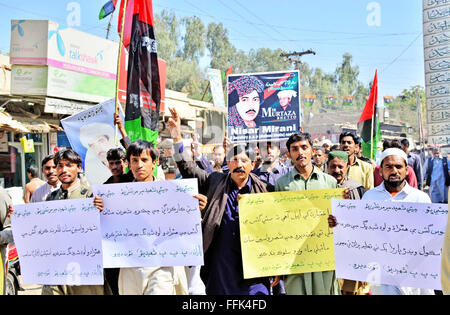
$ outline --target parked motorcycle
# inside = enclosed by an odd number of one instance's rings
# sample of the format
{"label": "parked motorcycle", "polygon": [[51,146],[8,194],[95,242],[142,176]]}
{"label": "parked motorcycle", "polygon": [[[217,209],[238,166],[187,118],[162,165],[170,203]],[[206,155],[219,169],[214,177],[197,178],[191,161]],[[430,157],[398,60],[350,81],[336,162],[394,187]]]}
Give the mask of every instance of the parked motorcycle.
{"label": "parked motorcycle", "polygon": [[6,278],[5,295],[17,295],[19,290],[23,290],[20,286],[19,278],[20,272],[20,267],[19,260],[15,244],[9,244],[7,252],[8,252],[8,260],[6,264]]}

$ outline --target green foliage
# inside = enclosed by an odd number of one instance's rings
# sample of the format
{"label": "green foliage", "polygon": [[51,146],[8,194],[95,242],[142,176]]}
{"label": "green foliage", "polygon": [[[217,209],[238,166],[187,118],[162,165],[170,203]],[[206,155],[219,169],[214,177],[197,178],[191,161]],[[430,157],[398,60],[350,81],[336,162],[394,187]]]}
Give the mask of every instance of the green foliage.
{"label": "green foliage", "polygon": [[[207,41],[206,46],[208,49],[210,54],[211,60],[210,64],[212,68],[217,69],[224,71],[231,66],[233,66],[239,69],[237,66],[234,66],[237,50],[231,43],[228,37],[228,32],[221,23],[217,24],[213,22],[208,25],[207,36]],[[245,60],[240,61],[241,66],[246,64]],[[242,57],[243,55],[242,53],[238,54]]]}
{"label": "green foliage", "polygon": [[195,61],[198,63],[200,57],[204,56],[205,45],[206,35],[206,29],[204,25],[201,20],[197,17],[193,17],[189,18],[184,18],[183,21],[185,28],[184,44],[183,55],[184,59],[191,61]]}
{"label": "green foliage", "polygon": [[168,62],[177,55],[181,46],[179,24],[177,19],[175,15],[163,10],[160,15],[155,15],[154,24],[155,22],[155,35],[157,42],[158,57]]}

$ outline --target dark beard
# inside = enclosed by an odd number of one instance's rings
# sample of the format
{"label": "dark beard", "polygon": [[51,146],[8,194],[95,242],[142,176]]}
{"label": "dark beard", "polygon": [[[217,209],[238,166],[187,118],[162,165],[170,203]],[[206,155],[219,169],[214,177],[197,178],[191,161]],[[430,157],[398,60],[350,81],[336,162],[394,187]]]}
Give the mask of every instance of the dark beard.
{"label": "dark beard", "polygon": [[386,185],[393,188],[397,188],[401,186],[405,181],[405,179],[401,180],[403,181],[391,181],[385,180],[385,185]]}

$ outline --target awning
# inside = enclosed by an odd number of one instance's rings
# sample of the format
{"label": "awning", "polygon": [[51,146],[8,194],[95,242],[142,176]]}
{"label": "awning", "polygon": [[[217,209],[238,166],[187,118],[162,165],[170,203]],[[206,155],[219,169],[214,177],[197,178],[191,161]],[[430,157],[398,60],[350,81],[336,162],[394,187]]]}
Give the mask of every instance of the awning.
{"label": "awning", "polygon": [[55,124],[48,123],[42,120],[37,122],[33,121],[27,122],[23,121],[21,122],[15,119],[7,112],[3,111],[4,112],[0,112],[0,130],[11,131],[17,133],[47,133],[52,132],[63,131],[62,128]]}
{"label": "awning", "polygon": [[0,112],[0,130],[5,130],[14,132],[19,133],[28,133],[31,131],[21,123],[16,120],[13,119],[8,113],[3,111],[4,112]]}
{"label": "awning", "polygon": [[52,132],[63,131],[63,129],[62,128],[58,126],[53,124],[49,124],[44,121],[39,122],[41,123],[23,123],[24,126],[33,133],[47,133]]}

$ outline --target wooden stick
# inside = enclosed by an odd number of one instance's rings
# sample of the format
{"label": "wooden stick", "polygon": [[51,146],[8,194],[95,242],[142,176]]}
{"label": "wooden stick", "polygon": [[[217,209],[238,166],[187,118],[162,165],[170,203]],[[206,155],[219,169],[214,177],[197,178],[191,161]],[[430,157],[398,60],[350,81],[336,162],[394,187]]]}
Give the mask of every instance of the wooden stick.
{"label": "wooden stick", "polygon": [[[119,107],[120,103],[119,96],[119,91],[120,69],[120,65],[123,40],[124,27],[126,15],[127,4],[127,0],[122,0],[124,1],[124,5],[122,15],[121,28],[119,45],[118,60],[117,64],[116,89],[115,110],[115,114],[119,114]],[[115,125],[115,145],[117,146],[119,145],[118,132],[118,125]]]}

